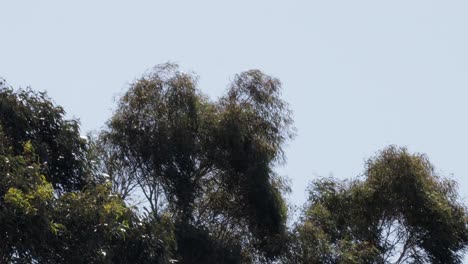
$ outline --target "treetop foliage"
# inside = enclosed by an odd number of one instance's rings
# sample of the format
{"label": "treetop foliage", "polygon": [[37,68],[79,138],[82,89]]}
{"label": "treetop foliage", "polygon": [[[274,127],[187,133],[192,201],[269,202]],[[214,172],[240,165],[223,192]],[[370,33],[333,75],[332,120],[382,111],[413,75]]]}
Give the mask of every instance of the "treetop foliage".
{"label": "treetop foliage", "polygon": [[[272,259],[280,250],[267,242],[285,234],[286,208],[273,171],[273,165],[281,158],[284,141],[293,136],[291,116],[286,103],[280,97],[280,82],[256,70],[245,72],[235,77],[226,95],[214,103],[198,90],[195,77],[179,71],[176,65],[166,64],[155,68],[153,72],[134,83],[120,101],[118,109],[109,123],[109,129],[102,134],[102,140],[116,152],[112,155],[130,172],[125,181],[134,180],[144,192],[152,211],[166,210],[174,213],[181,225],[204,229],[209,226],[218,232],[227,232],[231,236],[241,236],[240,232],[249,235],[249,241],[234,240],[236,244],[247,244],[265,252],[265,256]],[[216,230],[228,223],[230,230]]]}
{"label": "treetop foliage", "polygon": [[284,194],[290,190],[285,178],[275,174],[275,167],[285,161],[284,145],[295,136],[291,109],[281,96],[282,82],[255,69],[236,74],[222,97],[212,100],[199,89],[196,75],[179,71],[178,65],[167,63],[158,66],[131,84],[118,102],[116,109],[103,130],[84,138],[80,134],[78,120],[66,120],[63,108],[57,105],[44,93],[26,89],[14,90],[0,79],[0,224],[0,263],[289,263],[460,263],[468,242],[467,209],[458,195],[456,182],[438,175],[426,155],[410,153],[405,147],[389,146],[366,161],[363,176],[347,180],[320,178],[313,180],[308,190],[308,199],[296,221],[288,226],[287,219],[292,220]]}
{"label": "treetop foliage", "polygon": [[367,161],[364,178],[344,182],[333,179],[318,179],[309,188],[309,201],[299,222],[295,226],[293,234],[292,253],[289,260],[295,263],[461,263],[461,253],[468,242],[466,208],[459,200],[454,181],[439,177],[425,155],[419,154],[411,154],[404,148],[390,146],[382,151],[376,156]]}
{"label": "treetop foliage", "polygon": [[62,191],[80,190],[86,182],[84,175],[86,174],[85,157],[85,142],[80,138],[78,120],[64,120],[65,112],[63,108],[55,105],[45,93],[41,92],[35,92],[30,89],[22,89],[15,91],[2,82],[0,84],[0,124],[6,137],[10,140],[13,154],[21,154],[23,150],[23,144],[29,140],[34,147],[37,155],[42,164],[41,168],[49,181],[53,184],[55,189]]}

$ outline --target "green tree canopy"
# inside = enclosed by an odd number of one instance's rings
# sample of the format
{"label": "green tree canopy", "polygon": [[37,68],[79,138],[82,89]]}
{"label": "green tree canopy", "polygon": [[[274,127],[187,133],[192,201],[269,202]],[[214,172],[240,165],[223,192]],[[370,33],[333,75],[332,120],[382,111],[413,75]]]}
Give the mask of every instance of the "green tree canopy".
{"label": "green tree canopy", "polygon": [[2,87],[0,93],[0,263],[133,263],[167,263],[174,250],[174,229],[168,217],[163,216],[156,222],[149,217],[143,217],[127,206],[119,196],[111,192],[110,183],[99,184],[90,180],[91,172],[87,161],[89,158],[84,139],[79,138],[77,121],[66,121],[62,120],[63,110],[52,103],[45,93],[38,93],[22,90],[15,92],[9,88]]}
{"label": "green tree canopy", "polygon": [[41,169],[49,182],[51,182],[56,190],[63,191],[79,190],[86,184],[85,147],[85,141],[80,138],[78,121],[74,120],[67,120],[64,118],[65,112],[62,107],[55,105],[49,97],[45,93],[35,92],[30,89],[20,89],[16,91],[6,85],[4,81],[0,81],[0,125],[3,129],[5,135],[11,143],[13,154],[21,154],[23,150],[23,144],[29,141],[34,148],[41,164]]}
{"label": "green tree canopy", "polygon": [[[110,121],[108,130],[102,134],[101,141],[108,158],[115,166],[104,166],[111,177],[120,181],[133,182],[140,186],[147,199],[153,213],[158,214],[164,211],[173,213],[181,234],[187,235],[186,230],[206,230],[213,235],[206,237],[218,243],[242,246],[250,246],[263,252],[265,257],[272,258],[279,253],[281,247],[280,238],[285,236],[286,209],[279,182],[280,178],[273,171],[274,164],[282,159],[282,147],[285,141],[293,135],[291,127],[292,122],[287,105],[280,97],[281,82],[256,70],[248,71],[237,75],[227,91],[227,95],[214,102],[210,100],[198,90],[196,78],[192,75],[180,72],[175,64],[165,64],[156,67],[153,71],[135,82],[121,99],[116,112]],[[180,241],[188,241],[196,238],[185,238]],[[180,249],[189,248],[181,245]],[[128,175],[122,177],[122,172]]]}
{"label": "green tree canopy", "polygon": [[405,148],[390,146],[368,160],[362,177],[350,180],[323,178],[314,180],[309,189],[309,197],[297,222],[290,226],[286,224],[288,213],[284,193],[289,191],[287,181],[275,173],[275,166],[284,162],[284,144],[295,135],[289,106],[281,97],[281,82],[257,70],[251,70],[235,75],[225,94],[214,101],[199,91],[196,75],[181,72],[176,64],[162,64],[134,82],[120,99],[114,113],[104,130],[85,139],[80,137],[78,121],[64,119],[65,112],[44,93],[20,89],[15,91],[0,80],[0,263],[7,263],[324,263],[459,263],[468,243],[467,210],[457,193],[456,182],[439,176],[425,155],[409,153]]}
{"label": "green tree canopy", "polygon": [[285,262],[296,263],[460,263],[462,253],[468,242],[467,213],[465,206],[461,203],[456,191],[456,182],[439,177],[425,155],[409,153],[406,149],[392,146],[383,150],[375,157],[368,160],[363,180],[355,180],[342,182],[332,179],[321,179],[314,182],[310,189],[309,201],[299,222],[295,227],[290,258]]}

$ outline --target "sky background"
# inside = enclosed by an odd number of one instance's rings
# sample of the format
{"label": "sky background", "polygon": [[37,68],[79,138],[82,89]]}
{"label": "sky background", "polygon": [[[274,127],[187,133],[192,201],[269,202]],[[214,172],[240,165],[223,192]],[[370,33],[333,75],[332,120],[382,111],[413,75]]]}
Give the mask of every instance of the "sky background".
{"label": "sky background", "polygon": [[298,206],[306,200],[305,186],[318,176],[355,177],[362,173],[365,160],[387,145],[407,146],[410,151],[426,153],[442,175],[452,177],[459,182],[461,194],[466,203],[468,195],[468,124],[468,1],[395,0],[389,1],[364,0],[290,1],[261,0],[211,1],[200,0],[194,1],[104,1],[27,1],[17,0],[0,2],[0,76],[15,87],[31,87],[36,90],[44,90],[73,117],[81,119],[82,133],[101,129],[110,116],[118,98],[133,81],[155,65],[169,61],[179,63],[184,71],[195,71],[200,77],[199,88],[214,99],[222,95],[235,74],[248,69],[257,68],[280,79],[284,89],[283,95],[293,108],[298,137],[287,145],[287,164],[278,171],[292,180],[293,193],[289,199]]}

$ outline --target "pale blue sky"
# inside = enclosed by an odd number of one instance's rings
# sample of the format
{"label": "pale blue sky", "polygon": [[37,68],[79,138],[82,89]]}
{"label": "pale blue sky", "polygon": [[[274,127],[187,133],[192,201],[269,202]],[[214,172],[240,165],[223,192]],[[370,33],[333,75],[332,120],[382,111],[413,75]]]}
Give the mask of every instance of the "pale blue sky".
{"label": "pale blue sky", "polygon": [[282,80],[285,98],[289,101],[294,112],[298,136],[287,148],[288,164],[279,171],[293,180],[292,202],[299,204],[305,200],[304,186],[318,175],[326,176],[331,173],[340,178],[356,176],[362,172],[364,160],[386,145],[393,144],[406,146],[412,151],[426,153],[442,174],[453,176],[460,184],[461,196],[468,197],[468,168],[467,164],[468,136],[467,114],[468,110],[468,1],[395,0],[389,1],[365,0],[279,1],[266,0],[206,1],[88,1],[14,1],[0,2],[0,75],[13,85],[47,91],[56,102],[64,107],[70,115],[81,119],[83,132],[99,129],[111,114],[115,98],[125,90],[127,84],[156,64],[171,61],[179,63],[184,70],[196,72],[200,77],[200,89],[214,97],[222,94],[233,75],[247,69],[257,68]]}

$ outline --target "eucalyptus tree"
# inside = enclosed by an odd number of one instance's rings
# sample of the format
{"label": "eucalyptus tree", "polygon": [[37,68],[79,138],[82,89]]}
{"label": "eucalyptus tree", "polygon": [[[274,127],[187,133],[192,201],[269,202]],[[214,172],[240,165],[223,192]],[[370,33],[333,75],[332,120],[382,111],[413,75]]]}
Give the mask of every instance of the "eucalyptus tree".
{"label": "eucalyptus tree", "polygon": [[[214,102],[198,90],[196,76],[178,71],[178,65],[164,63],[132,84],[120,100],[117,109],[108,124],[108,129],[101,134],[101,141],[117,166],[105,166],[112,180],[137,183],[145,197],[153,215],[171,214],[177,226],[179,252],[183,261],[193,263],[207,261],[216,262],[216,257],[201,253],[204,249],[197,251],[197,247],[203,247],[202,243],[192,243],[198,239],[206,242],[210,251],[218,257],[229,258],[238,263],[239,257],[244,261],[252,261],[260,256],[270,260],[279,255],[282,249],[282,240],[285,236],[286,207],[282,194],[282,179],[274,173],[274,165],[283,160],[283,145],[293,134],[291,114],[287,104],[280,96],[281,86],[280,81],[257,70],[247,71],[235,76],[225,95]],[[247,253],[246,248],[251,248],[256,254]],[[219,249],[222,254],[214,253],[213,249]]]}
{"label": "eucalyptus tree", "polygon": [[309,200],[302,216],[293,231],[290,246],[290,253],[284,256],[285,263],[460,263],[463,251],[468,244],[467,211],[457,193],[455,182],[438,176],[433,166],[425,155],[409,153],[405,148],[390,146],[382,151],[375,157],[368,160],[363,180],[340,181],[333,179],[320,179],[315,181],[309,191]]}

